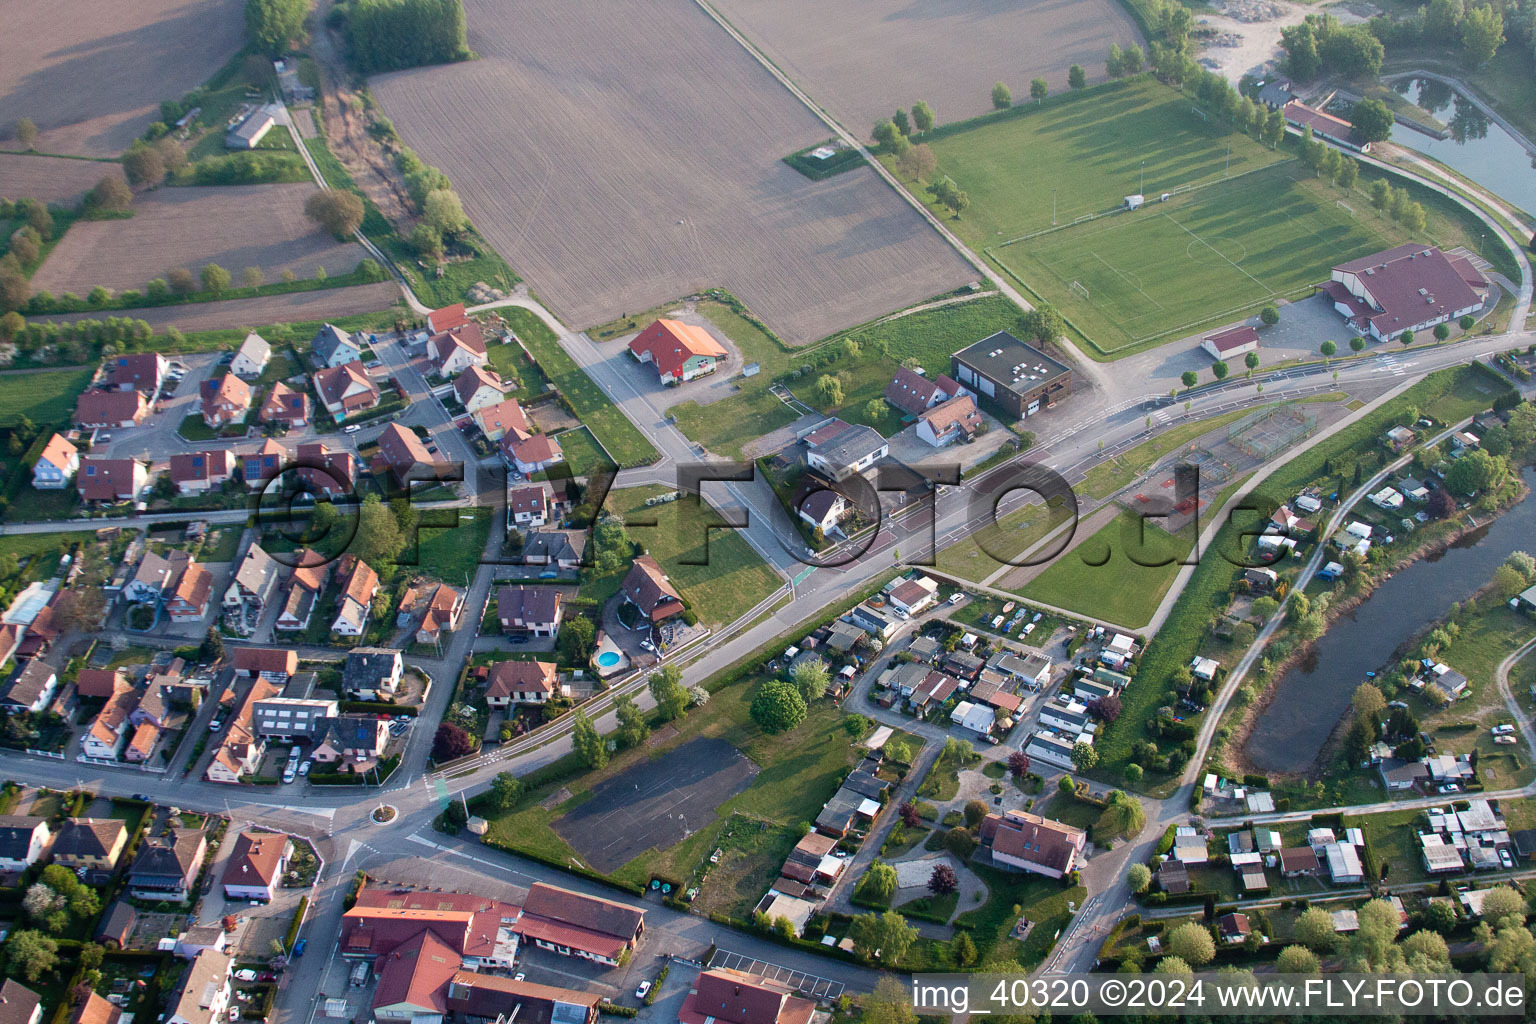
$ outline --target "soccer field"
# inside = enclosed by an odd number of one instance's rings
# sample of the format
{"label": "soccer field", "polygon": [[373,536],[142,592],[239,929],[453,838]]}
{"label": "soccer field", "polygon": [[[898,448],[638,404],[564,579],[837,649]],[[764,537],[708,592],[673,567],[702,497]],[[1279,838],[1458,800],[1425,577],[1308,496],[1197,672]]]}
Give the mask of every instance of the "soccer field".
{"label": "soccer field", "polygon": [[1292,160],[1145,205],[1141,210],[1113,214],[991,249],[992,258],[1055,304],[1106,353],[1179,337],[1250,315],[1264,304],[1304,289],[1322,279],[1334,262],[1393,245],[1400,237],[1359,195],[1344,197]]}

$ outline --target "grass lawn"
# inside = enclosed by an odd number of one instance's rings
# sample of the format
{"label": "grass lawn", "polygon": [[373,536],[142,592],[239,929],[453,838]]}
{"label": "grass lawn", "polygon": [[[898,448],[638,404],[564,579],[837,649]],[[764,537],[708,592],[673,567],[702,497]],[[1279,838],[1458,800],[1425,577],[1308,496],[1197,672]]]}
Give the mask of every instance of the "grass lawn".
{"label": "grass lawn", "polygon": [[502,312],[512,330],[522,341],[583,422],[623,466],[645,465],[655,461],[659,455],[636,427],[615,407],[592,380],[562,349],[554,332],[535,314],[519,307],[507,307]]}
{"label": "grass lawn", "polygon": [[78,493],[74,486],[58,490],[39,490],[24,481],[5,513],[5,518],[12,521],[21,522],[65,518],[71,516],[80,504]]}
{"label": "grass lawn", "polygon": [[[962,238],[981,249],[1020,284],[1055,304],[1089,343],[1096,358],[1113,359],[1198,330],[1245,317],[1277,297],[1303,295],[1336,262],[1406,241],[1406,231],[1370,207],[1363,189],[1378,172],[1362,168],[1359,186],[1347,195],[1294,162],[1294,139],[1274,151],[1212,119],[1208,122],[1193,114],[1191,97],[1146,78],[1095,88],[1011,117],[938,134],[931,142],[939,170],[968,192],[972,204],[958,220],[935,208]],[[1423,237],[1445,248],[1468,243],[1501,267],[1511,259],[1500,242],[1483,240],[1479,221],[1426,190],[1408,186],[1429,217]],[[1125,196],[1140,192],[1152,199],[1142,210],[1076,221],[1119,209]],[[915,195],[930,200],[922,182],[906,182]]]}
{"label": "grass lawn", "polygon": [[[1069,923],[1072,915],[1067,908],[1069,901],[1080,909],[1087,894],[1083,887],[1063,888],[1060,881],[1002,871],[973,862],[966,865],[988,887],[989,897],[983,905],[960,913],[953,923],[968,930],[977,949],[980,963],[1015,960],[1027,966],[1034,966],[1045,958],[1054,944],[1057,932]],[[915,942],[900,965],[912,971],[952,968],[947,941],[924,938]],[[1035,923],[1029,937],[1022,943],[1009,937],[1016,919],[1014,907],[1019,907],[1019,915]]]}
{"label": "grass lawn", "polygon": [[[859,755],[843,728],[844,712],[827,700],[814,702],[805,720],[792,731],[772,737],[763,733],[749,718],[748,707],[763,677],[754,675],[717,689],[709,702],[693,710],[663,744],[632,749],[615,755],[604,769],[534,787],[512,813],[498,814],[488,807],[476,809],[491,821],[487,840],[559,863],[577,854],[549,825],[588,798],[597,784],[648,758],[699,737],[722,738],[733,744],[762,768],[750,787],[718,806],[718,817],[687,839],[667,849],[646,852],[613,873],[617,880],[644,883],[657,873],[684,882],[707,860],[724,828],[741,817],[769,823],[769,831],[793,829],[801,822],[813,820]],[[745,898],[744,881],[732,882],[732,874],[743,880],[761,870],[779,867],[788,848],[781,849],[783,833],[774,841],[743,849],[743,860],[762,864],[729,863],[718,900],[723,905]],[[562,785],[574,795],[552,809],[541,805]]]}
{"label": "grass lawn", "polygon": [[[560,469],[568,467],[570,473],[577,477],[590,477],[599,472],[610,472],[616,468],[598,445],[589,429],[583,426],[561,432],[555,437],[566,458]],[[533,479],[550,479],[549,470],[534,474]],[[563,472],[557,471],[555,479],[564,479]]]}
{"label": "grass lawn", "polygon": [[63,423],[71,418],[76,398],[89,382],[93,374],[93,368],[76,369],[0,376],[0,426],[9,426],[24,416],[36,423]]}
{"label": "grass lawn", "polygon": [[754,907],[776,878],[783,863],[800,837],[797,825],[771,824],[743,815],[733,815],[717,834],[715,847],[723,851],[718,863],[711,865],[693,905],[693,912],[700,914],[722,913],[739,920],[749,920]]}
{"label": "grass lawn", "polygon": [[1090,469],[1078,489],[1079,495],[1101,501],[1130,483],[1166,455],[1193,442],[1204,435],[1251,414],[1253,410],[1237,410],[1212,418],[1199,420],[1173,428],[1121,454]]}
{"label": "grass lawn", "polygon": [[[655,486],[611,491],[605,507],[625,520],[628,535],[655,557],[703,622],[725,624],[733,621],[782,586],[779,578],[737,530],[706,528],[719,518],[712,508],[685,499],[647,508],[645,498],[666,492],[666,488]],[[625,570],[609,578],[589,580],[582,593],[603,599],[616,592]]]}
{"label": "grass lawn", "polygon": [[[409,548],[401,552],[399,565],[417,569],[454,586],[465,586],[477,569],[485,549],[494,517],[491,509],[481,507],[473,509],[422,510],[418,533],[416,566],[409,566],[412,553]],[[459,515],[473,514],[473,521],[461,521]],[[434,527],[433,522],[443,522],[448,528]]]}
{"label": "grass lawn", "polygon": [[1360,816],[1345,815],[1344,822],[1345,828],[1356,827],[1363,829],[1368,848],[1374,853],[1378,864],[1389,867],[1387,883],[1391,885],[1427,881],[1430,877],[1424,869],[1415,824],[1423,822],[1423,811],[1403,810]]}
{"label": "grass lawn", "polygon": [[1181,561],[1193,546],[1193,530],[1188,527],[1178,535],[1171,535],[1129,510],[1123,510],[1115,520],[1057,559],[1019,593],[1026,598],[1133,628],[1147,624],[1179,571]]}
{"label": "grass lawn", "polygon": [[199,561],[211,563],[232,562],[237,554],[243,530],[232,527],[211,530],[198,554]]}
{"label": "grass lawn", "polygon": [[1036,504],[1007,513],[995,522],[967,536],[937,553],[936,567],[939,571],[980,582],[1006,564],[1001,558],[1016,558],[1058,526],[1071,518],[1071,512],[1062,505],[1048,506]]}

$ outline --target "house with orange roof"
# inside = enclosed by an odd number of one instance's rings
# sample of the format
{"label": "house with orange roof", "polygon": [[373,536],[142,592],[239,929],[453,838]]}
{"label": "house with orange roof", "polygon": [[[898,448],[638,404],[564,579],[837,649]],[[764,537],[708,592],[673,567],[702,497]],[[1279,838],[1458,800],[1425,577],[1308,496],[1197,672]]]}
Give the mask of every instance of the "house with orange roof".
{"label": "house with orange roof", "polygon": [[295,552],[293,556],[295,566],[287,581],[287,592],[283,606],[274,625],[276,630],[293,631],[306,629],[325,586],[329,575],[329,561],[311,549],[305,548]]}
{"label": "house with orange roof", "polygon": [[534,474],[566,460],[557,440],[545,433],[520,436],[515,432],[506,434],[501,441],[500,448],[503,458],[507,463],[525,476]]}
{"label": "house with orange roof", "polygon": [[108,699],[120,690],[132,686],[121,671],[112,669],[81,668],[76,677],[76,692],[78,697],[90,699]]}
{"label": "house with orange roof", "polygon": [[150,405],[142,392],[132,390],[124,391],[89,390],[82,393],[77,399],[73,421],[77,426],[87,429],[110,428],[125,428],[137,425],[149,414]]}
{"label": "house with orange roof", "polygon": [[818,1012],[815,1002],[800,995],[798,989],[765,976],[722,967],[701,970],[677,1014],[680,1024],[811,1024]]}
{"label": "house with orange roof", "polygon": [[204,775],[209,782],[238,783],[244,775],[253,772],[258,768],[267,743],[254,729],[253,710],[255,702],[279,695],[283,686],[258,677],[236,702],[225,723],[217,750]]}
{"label": "house with orange roof", "polygon": [[351,554],[342,556],[338,564],[338,580],[341,590],[338,607],[338,613],[331,627],[332,632],[345,636],[355,637],[363,634],[372,608],[372,603],[379,590],[379,579],[375,570]]}
{"label": "house with orange roof", "polygon": [[984,426],[984,420],[973,399],[968,395],[959,395],[924,411],[917,416],[916,431],[918,437],[933,447],[942,447],[957,441],[970,441]]}
{"label": "house with orange roof", "polygon": [[297,669],[298,659],[297,652],[291,649],[250,647],[242,646],[235,649],[231,657],[236,674],[243,677],[258,676],[270,682],[285,683]]}
{"label": "house with orange roof", "polygon": [[552,698],[569,692],[569,688],[561,683],[555,663],[539,661],[504,661],[491,666],[487,673],[486,704],[493,708],[504,708],[521,703],[543,704]]}
{"label": "house with orange roof", "polygon": [[462,592],[446,584],[429,582],[409,588],[402,596],[396,622],[398,628],[406,628],[413,622],[417,622],[416,643],[435,644],[444,632],[458,628],[464,605],[465,596]]}
{"label": "house with orange roof", "polygon": [[144,763],[150,760],[162,730],[152,722],[142,722],[135,727],[123,754],[123,760],[129,763]]}
{"label": "house with orange roof", "polygon": [[249,830],[240,833],[228,858],[220,880],[226,899],[268,902],[275,896],[293,849],[289,836],[279,833]]}
{"label": "house with orange roof", "polygon": [[250,386],[235,373],[226,373],[222,377],[203,381],[200,387],[201,411],[204,422],[210,428],[217,429],[244,419],[250,408],[252,397]]}
{"label": "house with orange roof", "polygon": [[715,372],[720,362],[728,357],[727,351],[703,327],[663,318],[656,321],[636,336],[629,344],[629,351],[638,361],[655,365],[662,385],[682,383]]}
{"label": "house with orange roof", "polygon": [[201,494],[220,487],[235,475],[236,459],[229,449],[215,449],[207,451],[173,454],[169,463],[170,477],[181,494]]}
{"label": "house with orange roof", "polygon": [[322,442],[312,442],[298,445],[295,458],[296,472],[299,483],[311,493],[321,497],[334,497],[353,494],[356,487],[358,463],[352,452],[346,449],[332,450]]}
{"label": "house with orange roof", "polygon": [[106,760],[116,760],[131,729],[129,718],[131,712],[138,702],[138,692],[132,688],[116,692],[107,702],[92,722],[82,739],[83,756]]}
{"label": "house with orange roof", "polygon": [[504,387],[498,375],[493,371],[478,365],[471,365],[456,377],[454,383],[455,395],[468,413],[472,414],[485,407],[499,403],[505,399]]}
{"label": "house with orange roof", "polygon": [[428,329],[433,334],[446,333],[469,323],[465,305],[461,302],[430,311],[426,317]]}
{"label": "house with orange roof", "polygon": [[272,387],[260,406],[258,418],[262,424],[279,423],[291,429],[301,428],[309,422],[311,411],[310,397],[307,393],[297,391],[278,381]]}
{"label": "house with orange roof", "polygon": [[635,606],[651,623],[659,622],[683,612],[684,606],[681,596],[654,558],[648,555],[641,555],[634,559],[631,568],[621,584],[621,591],[627,601]]}
{"label": "house with orange roof", "polygon": [[213,579],[211,572],[204,566],[194,561],[188,564],[166,599],[165,608],[174,623],[193,623],[202,621],[208,615]]}
{"label": "house with orange roof", "polygon": [[79,467],[79,457],[77,448],[59,433],[54,433],[44,447],[33,467],[32,483],[36,489],[59,490],[67,487]]}
{"label": "house with orange roof", "polygon": [[401,485],[409,481],[436,479],[447,474],[450,465],[433,454],[413,430],[392,422],[378,438],[378,453],[372,461],[371,469],[378,474],[388,473]]}
{"label": "house with orange roof", "polygon": [[317,370],[313,376],[315,389],[324,408],[338,423],[377,406],[382,399],[382,392],[358,362],[347,362],[340,365]]}
{"label": "house with orange roof", "polygon": [[452,378],[472,366],[484,366],[488,361],[488,352],[481,329],[477,323],[469,322],[446,332],[435,334],[428,340],[426,348],[431,365],[436,374],[444,378]]}
{"label": "house with orange roof", "polygon": [[510,433],[527,436],[531,431],[524,411],[516,399],[508,398],[472,412],[473,418],[490,441],[498,441]]}

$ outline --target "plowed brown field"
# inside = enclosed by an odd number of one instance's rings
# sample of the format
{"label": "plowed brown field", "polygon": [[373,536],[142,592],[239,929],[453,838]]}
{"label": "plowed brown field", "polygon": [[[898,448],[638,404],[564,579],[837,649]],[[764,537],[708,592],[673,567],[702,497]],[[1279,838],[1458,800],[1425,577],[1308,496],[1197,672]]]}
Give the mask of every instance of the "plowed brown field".
{"label": "plowed brown field", "polygon": [[136,198],[132,218],[75,222],[32,278],[33,289],[57,294],[67,290],[83,296],[98,284],[113,290],[143,289],[148,281],[181,266],[197,272],[207,263],[217,263],[232,274],[236,286],[245,267],[260,267],[269,282],[277,281],[283,270],[290,269],[300,278],[313,277],[320,266],[333,275],[351,272],[366,253],[356,242],[337,243],[331,235],[318,231],[302,212],[303,201],[315,190],[312,184],[293,184],[217,187],[166,187]]}
{"label": "plowed brown field", "polygon": [[36,145],[38,151],[94,156],[117,156],[157,117],[160,100],[178,98],[210,77],[243,44],[243,0],[9,0],[3,6],[4,30],[0,32],[0,134],[8,138],[15,120],[29,116],[41,129]]}
{"label": "plowed brown field", "polygon": [[1108,46],[1142,41],[1134,23],[1117,0],[738,0],[710,0],[713,6],[829,112],[856,134],[867,134],[877,120],[922,98],[933,108],[940,124],[990,111],[993,83],[1008,83],[1016,102],[1029,102],[1029,83],[1035,76],[1045,77],[1052,92],[1066,91],[1069,66],[1081,63],[1091,81],[1104,78]]}
{"label": "plowed brown field", "polygon": [[262,296],[256,298],[201,302],[124,310],[50,315],[34,318],[43,321],[72,321],[82,319],[103,319],[114,315],[143,319],[158,331],[170,325],[187,332],[237,328],[248,329],[273,324],[324,320],[388,309],[400,299],[400,292],[393,281],[340,288]]}
{"label": "plowed brown field", "polygon": [[106,175],[122,176],[121,166],[113,163],[32,155],[0,154],[0,199],[32,198],[47,203],[69,204],[78,199]]}
{"label": "plowed brown field", "polygon": [[530,0],[511,8],[494,0],[466,0],[471,44],[478,61],[402,72],[372,80],[372,88],[405,140],[451,177],[477,227],[562,318],[577,326],[593,325],[710,285],[730,288],[791,343],[803,343],[962,284],[977,276],[908,205],[866,168],[814,183],[780,162],[783,156],[825,138],[829,132],[691,0],[652,0],[643,4],[594,3],[589,0]]}

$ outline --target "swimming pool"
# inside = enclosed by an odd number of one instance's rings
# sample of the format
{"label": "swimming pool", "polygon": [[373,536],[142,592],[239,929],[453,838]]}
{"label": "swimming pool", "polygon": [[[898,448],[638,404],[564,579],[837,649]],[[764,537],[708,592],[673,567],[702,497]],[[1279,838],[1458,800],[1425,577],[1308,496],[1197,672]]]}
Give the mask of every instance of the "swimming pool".
{"label": "swimming pool", "polygon": [[611,650],[603,650],[596,657],[597,665],[602,668],[611,668],[617,665],[621,661],[621,656],[619,652]]}

